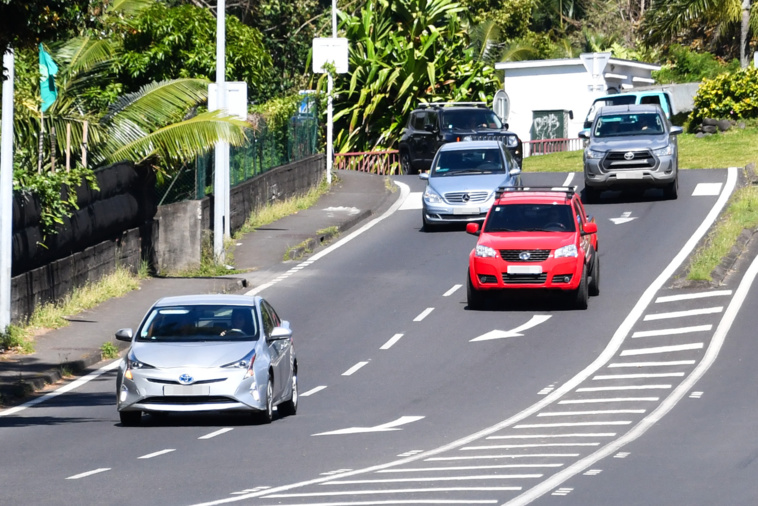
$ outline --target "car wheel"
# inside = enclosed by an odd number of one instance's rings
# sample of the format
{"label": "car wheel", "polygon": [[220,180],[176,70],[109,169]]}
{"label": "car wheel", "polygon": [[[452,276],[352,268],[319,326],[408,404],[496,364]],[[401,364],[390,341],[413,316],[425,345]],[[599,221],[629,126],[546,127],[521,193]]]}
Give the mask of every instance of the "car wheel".
{"label": "car wheel", "polygon": [[290,399],[279,405],[278,408],[279,412],[284,416],[291,416],[296,415],[297,411],[298,401],[298,392],[297,377],[297,373],[294,373],[292,377],[292,393]]}
{"label": "car wheel", "polygon": [[141,411],[120,411],[119,413],[120,421],[123,426],[138,426],[141,422],[142,415]]}
{"label": "car wheel", "polygon": [[601,191],[597,189],[585,185],[583,199],[585,203],[595,203],[599,201]]}
{"label": "car wheel", "polygon": [[664,188],[664,196],[666,199],[673,200],[677,199],[678,193],[678,177],[670,183]]}
{"label": "car wheel", "polygon": [[588,299],[589,295],[588,290],[588,282],[586,269],[583,269],[579,285],[573,294],[573,301],[575,308],[585,310],[588,306]]}
{"label": "car wheel", "polygon": [[401,174],[404,175],[412,174],[413,172],[410,155],[408,151],[403,151],[400,156],[400,166]]}
{"label": "car wheel", "polygon": [[264,424],[268,424],[272,422],[273,418],[273,383],[270,376],[267,383],[266,394],[266,406],[264,411],[260,412],[259,416],[260,422]]}
{"label": "car wheel", "polygon": [[599,257],[597,256],[597,252],[595,252],[592,270],[588,286],[588,294],[591,296],[599,296],[599,274],[600,270],[599,265]]}
{"label": "car wheel", "polygon": [[467,271],[467,304],[469,309],[474,310],[479,310],[484,308],[486,301],[486,294],[476,289],[471,281],[470,272],[471,271]]}

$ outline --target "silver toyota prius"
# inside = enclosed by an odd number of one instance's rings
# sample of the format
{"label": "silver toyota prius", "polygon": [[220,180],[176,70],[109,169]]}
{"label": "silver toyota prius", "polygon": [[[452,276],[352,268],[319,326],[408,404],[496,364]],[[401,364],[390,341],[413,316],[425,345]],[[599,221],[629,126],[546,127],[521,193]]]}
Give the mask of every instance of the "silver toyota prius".
{"label": "silver toyota prius", "polygon": [[296,415],[298,399],[297,378],[298,365],[289,322],[280,319],[273,307],[260,296],[220,295],[192,295],[162,298],[152,306],[135,333],[130,329],[121,329],[115,334],[118,339],[132,343],[119,368],[116,389],[118,411],[122,425],[138,425],[143,413],[153,413],[219,411],[249,411],[266,424],[272,420],[275,405],[280,415]]}

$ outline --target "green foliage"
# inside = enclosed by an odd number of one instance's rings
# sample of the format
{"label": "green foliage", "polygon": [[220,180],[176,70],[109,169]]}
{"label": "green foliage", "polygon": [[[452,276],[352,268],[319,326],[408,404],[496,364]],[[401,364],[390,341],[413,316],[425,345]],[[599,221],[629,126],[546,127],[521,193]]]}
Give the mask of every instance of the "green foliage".
{"label": "green foliage", "polygon": [[690,121],[699,122],[705,118],[728,119],[758,118],[758,69],[750,67],[745,69],[740,69],[734,72],[721,74],[712,79],[704,80],[694,98],[694,108],[690,115]]}
{"label": "green foliage", "polygon": [[665,62],[660,70],[652,73],[653,78],[659,83],[676,83],[699,82],[705,79],[712,79],[723,72],[736,72],[740,67],[739,61],[735,59],[725,64],[710,53],[704,52],[697,52],[688,47],[677,44],[673,44],[664,53]]}
{"label": "green foliage", "polygon": [[100,349],[102,358],[105,359],[112,359],[117,358],[119,354],[119,350],[112,342],[106,342],[102,344]]}
{"label": "green foliage", "polygon": [[460,0],[462,4],[466,7],[474,23],[480,23],[484,21],[493,21],[504,41],[508,41],[523,38],[529,31],[530,22],[535,5],[535,0],[511,0],[507,2],[496,0]]}
{"label": "green foliage", "polygon": [[[499,85],[494,68],[474,59],[474,51],[470,48],[467,34],[459,22],[463,6],[452,0],[402,0],[391,2],[383,0],[369,0],[356,16],[342,14],[341,26],[351,43],[349,57],[350,74],[338,76],[335,80],[336,99],[334,104],[335,142],[337,152],[360,151],[392,147],[398,138],[408,114],[420,102],[445,101],[490,101]],[[323,87],[324,77],[319,84]]]}
{"label": "green foliage", "polygon": [[[159,2],[128,22],[123,33],[123,51],[116,61],[119,80],[127,92],[134,92],[150,82],[187,78],[201,78],[215,80],[216,58],[216,19],[210,11],[190,4],[171,8]],[[243,81],[247,83],[249,100],[258,101],[270,97],[269,87],[260,85],[269,81],[272,61],[263,43],[263,37],[258,30],[242,24],[236,16],[226,15],[226,78],[231,81]]]}
{"label": "green foliage", "polygon": [[22,327],[11,324],[6,327],[5,331],[0,332],[0,349],[20,351],[22,353],[32,353],[34,350],[34,345],[29,339],[26,331]]}
{"label": "green foliage", "polygon": [[81,25],[82,19],[88,17],[88,8],[91,3],[102,3],[89,0],[0,0],[0,54],[4,54],[8,46],[12,46],[16,49],[29,48],[36,48],[39,41],[47,41],[71,36],[76,28]]}

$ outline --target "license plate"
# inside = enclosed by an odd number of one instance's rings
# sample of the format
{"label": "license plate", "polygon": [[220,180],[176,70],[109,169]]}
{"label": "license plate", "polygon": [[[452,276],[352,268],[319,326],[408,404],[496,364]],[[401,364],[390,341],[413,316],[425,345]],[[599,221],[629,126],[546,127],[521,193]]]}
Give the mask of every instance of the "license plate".
{"label": "license plate", "polygon": [[206,385],[164,385],[163,390],[164,396],[205,396],[209,395],[210,387]]}
{"label": "license plate", "polygon": [[480,214],[480,207],[453,207],[453,214],[458,215],[476,215]]}
{"label": "license plate", "polygon": [[538,275],[542,273],[542,267],[538,265],[536,266],[509,265],[507,268],[507,274],[533,274]]}
{"label": "license plate", "polygon": [[632,180],[643,179],[644,173],[641,171],[627,171],[623,172],[616,172],[616,179]]}

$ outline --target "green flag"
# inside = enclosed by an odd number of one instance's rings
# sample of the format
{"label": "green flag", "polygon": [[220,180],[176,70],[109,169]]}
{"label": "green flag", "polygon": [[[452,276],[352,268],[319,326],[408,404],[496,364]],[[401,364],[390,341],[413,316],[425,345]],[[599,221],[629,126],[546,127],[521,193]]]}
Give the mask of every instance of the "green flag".
{"label": "green flag", "polygon": [[58,74],[58,68],[52,58],[43,48],[42,44],[39,44],[39,58],[40,80],[40,87],[42,103],[41,109],[43,113],[51,106],[57,97],[57,90],[55,84],[54,76]]}

